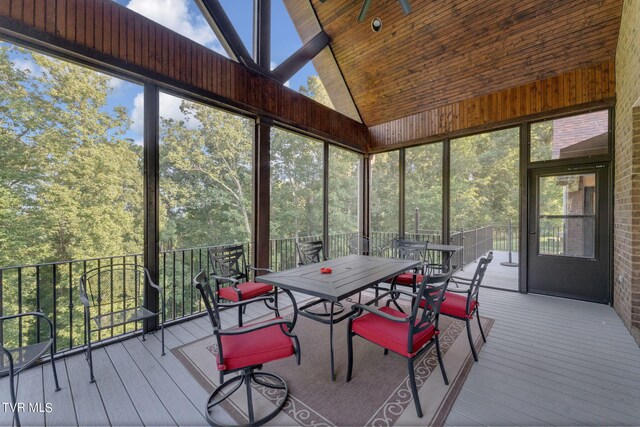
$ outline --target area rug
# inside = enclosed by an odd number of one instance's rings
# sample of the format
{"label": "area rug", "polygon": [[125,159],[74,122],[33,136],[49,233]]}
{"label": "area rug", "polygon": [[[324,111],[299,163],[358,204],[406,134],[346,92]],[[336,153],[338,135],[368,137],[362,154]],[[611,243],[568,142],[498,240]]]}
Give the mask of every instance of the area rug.
{"label": "area rug", "polygon": [[[334,342],[336,381],[330,381],[329,348],[329,329],[327,325],[299,316],[294,331],[299,337],[302,349],[301,366],[296,365],[295,356],[266,364],[263,370],[281,376],[289,386],[289,396],[283,410],[270,424],[276,425],[325,426],[342,426],[443,425],[473,363],[464,322],[442,316],[440,320],[440,339],[450,386],[444,386],[434,346],[415,361],[415,372],[424,418],[417,418],[410,387],[406,359],[391,352],[385,357],[382,348],[359,337],[354,337],[354,364],[352,381],[346,382],[347,355],[346,346],[347,320],[334,326]],[[215,365],[216,343],[210,336],[171,350],[199,383],[210,393],[219,383],[219,375]],[[247,423],[245,394],[239,391],[224,408],[235,423]],[[275,399],[266,394],[263,388],[255,384],[253,392],[255,405],[275,405]],[[472,324],[477,351],[483,346],[475,318]],[[492,319],[482,317],[484,332],[488,335],[493,323]],[[266,320],[272,316],[250,322]]]}

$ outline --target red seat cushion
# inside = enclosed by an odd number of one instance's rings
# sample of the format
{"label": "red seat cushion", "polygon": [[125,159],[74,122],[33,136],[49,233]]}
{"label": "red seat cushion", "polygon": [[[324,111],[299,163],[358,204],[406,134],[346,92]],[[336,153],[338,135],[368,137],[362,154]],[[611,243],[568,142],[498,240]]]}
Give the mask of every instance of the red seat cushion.
{"label": "red seat cushion", "polygon": [[[368,313],[352,321],[352,331],[362,337],[383,347],[402,355],[406,357],[411,357],[425,344],[432,339],[436,332],[433,325],[422,331],[414,334],[412,352],[407,352],[409,323],[400,323],[389,320],[371,313]],[[408,316],[399,311],[389,307],[383,307],[379,310],[396,317],[405,318]]]}
{"label": "red seat cushion", "polygon": [[[236,285],[236,286],[240,291],[242,295],[242,300],[250,299],[270,292],[273,288],[273,286],[262,283],[246,282]],[[218,293],[220,298],[221,298],[235,302],[239,301],[237,293],[231,286],[220,289]]]}
{"label": "red seat cushion", "polygon": [[415,275],[415,277],[413,273],[404,273],[397,276],[396,275],[395,282],[397,284],[411,286],[414,284],[414,276],[415,278],[415,282],[417,285],[421,284],[421,283],[423,279],[423,275],[419,274]]}
{"label": "red seat cushion", "polygon": [[[291,356],[295,353],[293,343],[291,338],[283,333],[280,325],[273,325],[273,326],[239,335],[221,335],[221,343],[223,352],[224,364],[220,363],[219,355],[217,356],[218,370],[233,370],[251,366],[258,365]],[[244,329],[253,325],[247,325],[239,329]]]}
{"label": "red seat cushion", "polygon": [[[473,313],[477,305],[477,300],[472,300],[470,304],[470,312],[468,315],[466,312],[467,294],[456,293],[447,291],[445,294],[445,299],[441,302],[440,313],[447,316],[464,319],[472,317],[470,313]],[[420,306],[424,309],[425,300],[421,300]]]}

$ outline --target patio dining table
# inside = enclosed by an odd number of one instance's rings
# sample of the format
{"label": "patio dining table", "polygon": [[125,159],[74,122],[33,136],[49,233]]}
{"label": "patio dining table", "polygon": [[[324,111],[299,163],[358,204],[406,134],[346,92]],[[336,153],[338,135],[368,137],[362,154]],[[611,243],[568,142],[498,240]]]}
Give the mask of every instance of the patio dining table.
{"label": "patio dining table", "polygon": [[[393,278],[397,275],[420,265],[420,261],[359,255],[350,255],[279,272],[258,276],[255,280],[281,288],[319,298],[300,306],[298,311],[300,315],[329,325],[331,380],[335,382],[333,340],[333,325],[347,318],[353,313],[350,309],[344,313],[334,312],[335,304],[366,289]],[[310,309],[326,302],[331,303],[331,310],[321,314]],[[331,268],[331,273],[322,273],[321,269]]]}

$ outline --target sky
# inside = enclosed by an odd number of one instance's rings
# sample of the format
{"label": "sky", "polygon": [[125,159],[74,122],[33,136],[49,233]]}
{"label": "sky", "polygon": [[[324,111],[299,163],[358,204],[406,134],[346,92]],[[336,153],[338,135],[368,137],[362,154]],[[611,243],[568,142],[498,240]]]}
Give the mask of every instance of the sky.
{"label": "sky", "polygon": [[[221,44],[193,0],[114,0],[117,2],[221,54],[228,57]],[[143,86],[119,79],[112,78],[112,91],[107,101],[107,108],[111,109],[116,106],[124,106],[129,113],[133,125],[125,136],[141,145],[143,140]],[[271,53],[272,59],[271,68],[274,68],[299,48],[302,44],[282,0],[272,0],[272,34]],[[230,20],[250,53],[253,49],[252,42],[253,0],[220,0]],[[181,99],[162,93],[160,97],[160,117],[180,120],[184,118],[179,109]],[[307,76],[318,74],[310,62],[285,84],[293,89],[298,90],[300,86],[306,85]],[[33,76],[41,72],[33,62],[29,62],[19,55],[15,55],[12,59],[17,67],[30,70]],[[187,126],[197,127],[198,123],[192,120]]]}

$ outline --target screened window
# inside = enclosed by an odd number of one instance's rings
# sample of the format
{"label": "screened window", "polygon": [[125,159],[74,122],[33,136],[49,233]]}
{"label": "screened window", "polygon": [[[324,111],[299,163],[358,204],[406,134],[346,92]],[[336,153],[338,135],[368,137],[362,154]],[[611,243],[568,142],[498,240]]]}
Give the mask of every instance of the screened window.
{"label": "screened window", "polygon": [[372,155],[370,161],[370,225],[372,244],[378,247],[382,247],[386,245],[394,238],[398,236],[399,230],[399,151],[393,151]]}
{"label": "screened window", "polygon": [[609,138],[609,123],[608,110],[539,122],[531,125],[531,133],[530,160],[533,162],[560,159],[595,156],[608,154]]}
{"label": "screened window", "polygon": [[414,238],[418,240],[426,240],[436,243],[442,243],[442,176],[443,146],[442,142],[405,149],[405,235],[409,238]]}
{"label": "screened window", "polygon": [[272,267],[279,269],[292,268],[296,266],[295,251],[295,242],[300,241],[321,240],[323,231],[323,142],[278,128],[273,127],[271,133],[271,205],[270,226]]}
{"label": "screened window", "polygon": [[[66,349],[84,344],[84,327],[82,305],[78,298],[78,279],[83,272],[115,258],[119,262],[136,262],[143,249],[143,172],[142,127],[136,121],[137,108],[134,100],[143,101],[142,87],[83,67],[7,43],[0,42],[0,166],[0,272],[3,292],[0,304],[4,315],[40,310],[55,322],[57,333],[56,349]],[[35,343],[38,334],[49,333],[44,324],[40,330],[31,319],[5,325],[3,339],[6,346],[16,345],[19,331],[13,327],[21,326],[24,344]],[[121,332],[122,328],[103,332],[103,337]],[[28,264],[49,263],[35,267]]]}
{"label": "screened window", "polygon": [[246,258],[251,259],[252,213],[252,143],[253,121],[203,104],[193,102],[161,92],[159,101],[160,117],[160,218],[161,283],[167,294],[167,318],[176,318],[201,310],[201,303],[194,293],[191,281],[194,273],[208,266],[208,247],[235,244],[244,244]]}
{"label": "screened window", "polygon": [[349,244],[359,236],[359,208],[361,204],[359,196],[360,183],[359,182],[361,162],[362,155],[330,145],[328,166],[329,180],[328,194],[329,200],[329,238],[328,253],[330,257],[343,256],[349,254]]}

